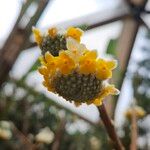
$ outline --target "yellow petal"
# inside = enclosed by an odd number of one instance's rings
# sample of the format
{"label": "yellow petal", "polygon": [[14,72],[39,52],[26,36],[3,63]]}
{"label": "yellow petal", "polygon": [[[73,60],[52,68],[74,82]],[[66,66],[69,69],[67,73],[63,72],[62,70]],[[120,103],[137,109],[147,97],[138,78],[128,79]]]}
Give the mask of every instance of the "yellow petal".
{"label": "yellow petal", "polygon": [[93,50],[93,51],[86,52],[85,56],[86,58],[95,59],[97,58],[97,51]]}
{"label": "yellow petal", "polygon": [[38,45],[40,45],[42,41],[42,36],[40,32],[41,31],[36,28],[34,26],[32,29],[34,35],[35,41],[36,41]]}
{"label": "yellow petal", "polygon": [[97,67],[106,66],[106,61],[103,59],[98,59],[97,62]]}
{"label": "yellow petal", "polygon": [[70,73],[75,67],[75,63],[72,58],[71,58],[63,51],[61,52],[60,52],[58,60],[58,67],[62,74],[66,74],[65,75]]}
{"label": "yellow petal", "polygon": [[102,99],[97,98],[97,99],[94,100],[93,103],[94,104],[97,106],[103,105],[102,104]]}
{"label": "yellow petal", "polygon": [[80,64],[79,72],[84,74],[95,73],[96,69],[96,62],[93,60],[94,61],[90,60],[86,60],[81,63]]}
{"label": "yellow petal", "polygon": [[119,94],[119,90],[114,87],[114,85],[108,85],[104,87],[101,92],[99,96],[100,96],[101,99],[103,99],[108,96],[111,95],[118,95]]}
{"label": "yellow petal", "polygon": [[82,30],[78,28],[71,27],[67,29],[67,37],[71,37],[78,41],[79,43],[80,41],[80,37],[82,36],[83,32]]}
{"label": "yellow petal", "polygon": [[96,75],[98,79],[105,80],[112,77],[112,71],[109,70],[104,67],[105,68],[100,68],[97,70],[97,74]]}
{"label": "yellow petal", "polygon": [[112,70],[117,67],[117,61],[115,60],[110,60],[112,61],[107,61],[107,67]]}
{"label": "yellow petal", "polygon": [[135,109],[136,113],[139,118],[143,118],[141,117],[145,116],[146,112],[145,111],[142,107],[136,106]]}
{"label": "yellow petal", "polygon": [[41,73],[39,74],[46,75],[48,74],[48,71],[46,67],[44,66],[40,67],[39,66],[38,71]]}
{"label": "yellow petal", "polygon": [[50,62],[54,57],[48,52],[46,52],[45,55],[45,60],[48,62]]}

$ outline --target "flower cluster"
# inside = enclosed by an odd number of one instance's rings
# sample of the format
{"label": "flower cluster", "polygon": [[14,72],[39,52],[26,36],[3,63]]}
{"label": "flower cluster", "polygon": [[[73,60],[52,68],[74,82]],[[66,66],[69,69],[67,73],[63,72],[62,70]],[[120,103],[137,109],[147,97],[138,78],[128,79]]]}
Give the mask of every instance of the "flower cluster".
{"label": "flower cluster", "polygon": [[141,118],[143,118],[146,114],[145,110],[141,107],[138,106],[134,106],[134,107],[127,109],[127,112],[126,110],[125,115],[127,119],[131,120],[133,112],[134,114],[135,112],[136,117],[140,119]]}
{"label": "flower cluster", "polygon": [[[50,47],[54,46],[52,43],[46,50],[40,58],[42,66],[39,69],[40,74],[42,74],[44,79],[43,84],[49,91],[53,92],[58,94],[68,101],[72,102],[72,100],[75,104],[77,106],[83,103],[90,104],[101,105],[104,98],[109,95],[114,95],[118,94],[118,90],[112,85],[106,83],[106,80],[112,77],[112,71],[117,65],[116,60],[106,60],[98,58],[96,50],[88,50],[85,45],[80,43],[80,38],[83,32],[77,28],[71,27],[67,29],[64,35],[66,43],[64,48],[57,49],[59,55],[53,55],[54,53],[52,52]],[[35,29],[33,31],[35,35],[36,42],[40,45],[44,42],[44,38],[40,34],[39,30]],[[57,28],[53,28],[48,30],[49,36],[54,39],[57,35]]]}

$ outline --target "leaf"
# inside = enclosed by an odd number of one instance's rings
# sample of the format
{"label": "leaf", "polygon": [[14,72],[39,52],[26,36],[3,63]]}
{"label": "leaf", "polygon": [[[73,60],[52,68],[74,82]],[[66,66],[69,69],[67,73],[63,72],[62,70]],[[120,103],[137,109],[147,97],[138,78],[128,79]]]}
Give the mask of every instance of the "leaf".
{"label": "leaf", "polygon": [[80,25],[76,26],[76,27],[82,29],[80,30],[86,31],[88,27],[88,25],[84,24]]}
{"label": "leaf", "polygon": [[40,62],[38,58],[35,63],[33,65],[28,72],[29,73],[37,70],[40,65]]}
{"label": "leaf", "polygon": [[110,55],[116,56],[116,51],[117,39],[111,39],[108,44],[106,52],[108,54],[112,54]]}

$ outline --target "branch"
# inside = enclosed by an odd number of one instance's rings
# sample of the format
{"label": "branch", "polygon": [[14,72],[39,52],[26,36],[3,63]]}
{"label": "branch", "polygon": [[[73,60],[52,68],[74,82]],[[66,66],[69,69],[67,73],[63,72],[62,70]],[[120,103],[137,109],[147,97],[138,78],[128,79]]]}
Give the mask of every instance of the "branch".
{"label": "branch", "polygon": [[131,116],[132,114],[131,119],[131,141],[130,150],[137,150],[137,143],[138,131],[137,122],[137,118],[136,113],[134,108],[133,107],[132,112]]}
{"label": "branch", "polygon": [[114,146],[116,149],[117,150],[124,150],[124,148],[121,142],[116,133],[114,125],[110,119],[105,108],[104,104],[100,105],[102,106],[97,107],[100,114],[100,117],[105,126],[106,129],[109,136],[112,141]]}
{"label": "branch", "polygon": [[24,143],[25,148],[27,148],[29,150],[33,150],[34,146],[34,145],[22,132],[13,124],[12,123],[13,127],[12,125],[13,131],[18,138],[22,143],[23,145]]}
{"label": "branch", "polygon": [[65,131],[66,120],[64,119],[62,119],[59,126],[55,135],[55,138],[52,146],[52,150],[59,150],[60,148],[60,146],[61,140]]}
{"label": "branch", "polygon": [[[45,8],[48,2],[48,0],[40,0],[40,2],[38,2],[37,14],[34,14],[34,15],[29,22],[29,24],[24,29],[20,29],[20,28],[18,23],[20,19],[20,15],[19,18],[18,20],[17,20],[12,32],[11,33],[8,38],[0,52],[0,69],[1,67],[0,76],[0,88],[4,81],[6,81],[8,74],[12,67],[16,59],[21,51],[24,44],[24,42],[25,44],[28,38],[29,40],[29,31],[32,29],[29,29],[31,26],[36,24],[38,20],[38,19]],[[23,15],[21,14],[20,14],[21,16]]]}
{"label": "branch", "polygon": [[[126,7],[122,6],[118,7],[118,9],[114,9],[107,11],[109,10],[105,11],[99,11],[95,13],[91,14],[85,16],[70,20],[62,22],[58,24],[54,24],[50,26],[55,26],[59,28],[60,26],[60,28],[64,28],[64,29],[70,26],[77,26],[86,25],[87,27],[86,31],[87,30],[90,30],[94,28],[102,26],[107,24],[112,23],[119,20],[123,19],[130,16],[130,15]],[[37,46],[35,45],[37,44],[32,41],[29,42],[31,43],[23,48],[26,49],[31,48],[35,46]],[[44,30],[48,28],[50,27],[46,27],[44,28],[42,29]],[[89,19],[86,18],[91,18],[90,22]]]}

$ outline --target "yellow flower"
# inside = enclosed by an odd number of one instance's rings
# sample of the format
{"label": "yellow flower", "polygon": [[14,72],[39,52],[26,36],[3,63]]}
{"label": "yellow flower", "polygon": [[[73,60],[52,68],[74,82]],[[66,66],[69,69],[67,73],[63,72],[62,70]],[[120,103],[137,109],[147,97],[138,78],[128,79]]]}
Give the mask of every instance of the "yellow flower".
{"label": "yellow flower", "polygon": [[[61,32],[61,30],[59,30],[55,27],[47,29],[49,30],[44,34],[41,34],[40,30],[37,30],[39,29],[33,27],[33,32],[35,39],[36,43],[37,43],[41,50],[43,55],[47,52],[49,52],[54,56],[58,56],[60,51],[63,50],[67,50],[67,40],[71,38],[73,42],[73,40],[78,43],[80,42],[80,39],[83,32],[78,28],[71,27],[66,30],[68,31]],[[79,48],[84,47],[84,46],[82,43]],[[72,45],[74,45],[73,43]],[[76,48],[75,50],[77,50]]]}
{"label": "yellow flower", "polygon": [[48,69],[44,66],[40,67],[39,67],[38,71],[41,73],[39,74],[46,75],[48,74]]}
{"label": "yellow flower", "polygon": [[[44,79],[43,85],[50,91],[57,93],[61,96],[67,100],[71,102],[73,101],[77,107],[83,103],[85,103],[89,105],[93,103],[94,104],[98,106],[101,105],[104,98],[109,95],[113,95],[118,94],[118,90],[113,86],[115,85],[108,85],[104,84],[102,79],[97,78],[96,74],[97,70],[97,65],[96,63],[97,59],[97,55],[96,51],[88,51],[88,50],[79,57],[79,61],[75,62],[73,58],[72,59],[68,53],[68,51],[72,51],[70,50],[65,50],[67,51],[62,51],[60,52],[58,57],[56,57],[52,56],[49,52],[47,52],[42,60],[42,63],[44,58],[44,64],[43,62],[42,67],[39,68],[39,72],[43,75]],[[108,64],[110,69],[114,68],[114,65],[110,65],[111,63]]]}
{"label": "yellow flower", "polygon": [[100,79],[104,80],[112,77],[112,71],[117,65],[116,61],[115,60],[109,61],[107,61],[103,59],[98,59],[97,62],[97,77]]}
{"label": "yellow flower", "polygon": [[32,29],[34,36],[35,40],[39,46],[42,42],[42,37],[41,33],[37,28],[33,27]]}
{"label": "yellow flower", "polygon": [[75,67],[75,62],[72,60],[74,59],[72,59],[63,51],[61,51],[59,55],[58,63],[59,69],[62,74],[69,74]]}
{"label": "yellow flower", "polygon": [[134,112],[135,112],[137,118],[141,118],[145,116],[146,113],[143,108],[138,106],[133,106],[135,107],[130,108],[126,111],[125,116],[129,119],[131,119],[133,111]]}
{"label": "yellow flower", "polygon": [[69,27],[67,30],[67,35],[66,33],[67,37],[71,37],[78,41],[79,43],[80,41],[80,37],[82,36],[83,32],[81,29],[73,27]]}
{"label": "yellow flower", "polygon": [[97,55],[96,51],[90,51],[86,53],[84,54],[86,55],[81,56],[80,60],[79,61],[79,67],[80,65],[79,69],[80,73],[86,74],[95,73],[96,69],[96,59]]}
{"label": "yellow flower", "polygon": [[50,129],[49,127],[47,127],[40,129],[39,133],[35,136],[35,138],[36,142],[48,144],[52,143],[52,142],[54,138],[54,134]]}
{"label": "yellow flower", "polygon": [[50,74],[48,75],[55,73],[56,70],[58,65],[58,61],[57,57],[52,56],[48,51],[47,53],[46,53],[44,58],[41,58],[41,62],[43,65],[44,66],[39,68],[39,72],[43,75],[45,75]]}
{"label": "yellow flower", "polygon": [[84,44],[80,44],[75,40],[74,39],[69,37],[68,39],[67,37],[67,49],[69,49],[65,52],[77,63],[78,63],[81,56],[83,55],[88,51],[85,45]]}
{"label": "yellow flower", "polygon": [[[43,84],[48,90],[58,94],[68,101],[73,102],[74,102],[77,107],[83,103],[89,104],[87,105],[94,104],[98,106],[102,104],[104,98],[108,96],[109,95],[113,95],[118,94],[118,90],[113,86],[115,85],[109,85],[104,84],[104,80],[110,78],[112,75],[112,71],[116,66],[116,61],[107,61],[103,59],[98,59],[97,56],[97,52],[93,50],[93,51],[88,50],[85,46],[84,44],[81,44],[75,40],[76,36],[75,35],[74,39],[71,37],[67,37],[67,48],[68,49],[59,51],[59,52],[58,56],[54,56],[48,52],[45,53],[43,57],[40,58],[42,66],[39,68],[39,72],[42,74],[44,79]],[[71,36],[71,32],[76,32],[76,28],[72,28],[68,29],[68,32]]]}

